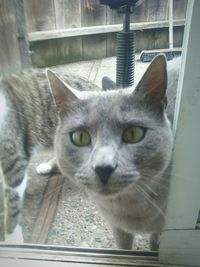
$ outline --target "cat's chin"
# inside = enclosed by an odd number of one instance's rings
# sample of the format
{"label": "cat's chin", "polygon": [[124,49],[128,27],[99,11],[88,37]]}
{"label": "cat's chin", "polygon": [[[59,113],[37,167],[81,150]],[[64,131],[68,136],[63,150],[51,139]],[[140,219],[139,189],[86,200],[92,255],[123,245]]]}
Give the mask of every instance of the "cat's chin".
{"label": "cat's chin", "polygon": [[123,187],[112,189],[114,188],[103,187],[101,188],[100,188],[93,190],[90,189],[89,191],[91,192],[91,190],[93,194],[100,197],[107,198],[114,198],[122,194],[122,192],[124,192],[127,188],[128,187],[122,188]]}
{"label": "cat's chin", "polygon": [[119,194],[119,191],[114,190],[116,191],[106,189],[102,189],[102,190],[97,191],[97,195],[98,194],[105,197],[111,197],[115,196]]}
{"label": "cat's chin", "polygon": [[111,191],[113,192],[107,190],[104,190],[100,191],[93,191],[93,193],[96,197],[109,199],[113,199],[120,195],[120,192],[115,192]]}

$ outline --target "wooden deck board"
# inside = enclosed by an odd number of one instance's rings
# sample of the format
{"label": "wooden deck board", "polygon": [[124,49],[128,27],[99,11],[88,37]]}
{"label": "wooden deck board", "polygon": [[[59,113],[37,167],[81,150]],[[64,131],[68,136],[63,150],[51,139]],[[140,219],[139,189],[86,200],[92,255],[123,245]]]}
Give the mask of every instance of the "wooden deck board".
{"label": "wooden deck board", "polygon": [[35,222],[32,234],[30,239],[30,243],[34,243],[43,244],[46,242],[51,225],[53,219],[55,214],[58,202],[60,190],[61,190],[63,182],[63,177],[60,175],[52,175],[47,186],[39,212],[37,219]]}

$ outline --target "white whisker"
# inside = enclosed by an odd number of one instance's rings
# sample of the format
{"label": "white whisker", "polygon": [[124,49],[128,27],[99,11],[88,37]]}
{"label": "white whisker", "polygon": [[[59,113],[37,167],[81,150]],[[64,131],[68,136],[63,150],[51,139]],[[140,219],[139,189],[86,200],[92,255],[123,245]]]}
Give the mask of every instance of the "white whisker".
{"label": "white whisker", "polygon": [[[158,194],[148,185],[146,183],[142,183],[143,187],[144,186],[152,193],[156,196],[158,196]],[[140,180],[140,182],[141,182],[141,181]]]}
{"label": "white whisker", "polygon": [[144,196],[154,208],[156,208],[164,218],[166,217],[164,212],[163,211],[153,200],[145,190],[138,184],[135,185],[139,192],[141,192]]}

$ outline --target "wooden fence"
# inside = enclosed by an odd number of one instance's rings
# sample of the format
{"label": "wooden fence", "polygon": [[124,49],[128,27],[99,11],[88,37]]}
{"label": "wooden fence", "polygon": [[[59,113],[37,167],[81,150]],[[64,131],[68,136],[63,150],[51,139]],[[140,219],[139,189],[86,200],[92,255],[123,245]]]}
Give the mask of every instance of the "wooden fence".
{"label": "wooden fence", "polygon": [[[104,25],[110,25],[122,23],[122,15],[106,7],[99,4],[99,0],[29,0],[25,0],[24,2],[27,19],[28,32],[42,31],[46,30],[63,29],[86,27]],[[134,12],[131,17],[131,21],[136,23],[141,22],[164,21],[168,19],[168,0],[144,0],[140,6],[136,7]],[[185,18],[185,13],[187,4],[187,0],[173,0],[174,12],[174,20]],[[91,3],[90,7],[88,3]]]}
{"label": "wooden fence", "polygon": [[[30,46],[32,53],[32,61],[35,66],[48,66],[75,61],[106,57],[115,55],[116,51],[116,32],[121,29],[122,15],[104,6],[100,6],[98,0],[27,0],[24,2],[27,18],[27,23],[29,35]],[[168,0],[144,0],[143,4],[136,8],[134,12],[131,16],[132,28],[136,28],[136,51],[140,51],[144,49],[165,48],[168,46]],[[187,0],[174,0],[174,18],[176,27],[174,29],[174,46],[181,46],[182,42],[184,21],[186,10]]]}
{"label": "wooden fence", "polygon": [[[100,6],[98,0],[0,0],[0,72],[14,71],[30,65],[28,53],[28,45],[26,35],[28,35],[29,47],[31,54],[32,64],[39,67],[48,66],[82,60],[92,59],[115,55],[116,47],[116,32],[121,29],[122,15],[104,6]],[[141,6],[137,7],[131,17],[131,27],[136,30],[136,52],[145,49],[164,48],[168,46],[168,0],[144,0]],[[174,46],[180,46],[182,41],[187,0],[174,0]],[[23,9],[25,14],[27,28],[25,28]]]}

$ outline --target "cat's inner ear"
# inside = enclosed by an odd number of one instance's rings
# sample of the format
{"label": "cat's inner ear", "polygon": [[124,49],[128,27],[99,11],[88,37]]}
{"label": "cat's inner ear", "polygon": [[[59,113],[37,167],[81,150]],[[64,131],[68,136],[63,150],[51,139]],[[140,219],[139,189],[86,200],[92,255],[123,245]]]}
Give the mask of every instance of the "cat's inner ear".
{"label": "cat's inner ear", "polygon": [[50,70],[47,70],[47,76],[51,89],[56,105],[59,110],[68,106],[72,103],[78,99],[78,97],[72,92],[73,90],[71,86],[63,82],[55,73]]}
{"label": "cat's inner ear", "polygon": [[153,104],[161,104],[166,107],[167,101],[166,97],[167,79],[166,59],[163,54],[159,54],[161,55],[156,56],[148,68],[145,73],[136,87],[134,91],[135,94],[139,96],[142,100],[147,101]]}

